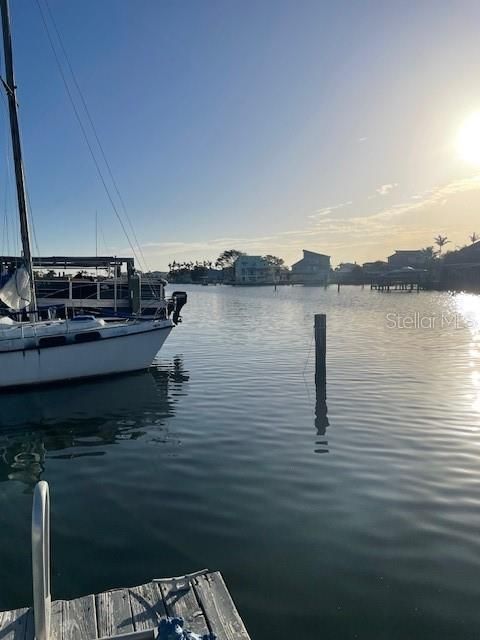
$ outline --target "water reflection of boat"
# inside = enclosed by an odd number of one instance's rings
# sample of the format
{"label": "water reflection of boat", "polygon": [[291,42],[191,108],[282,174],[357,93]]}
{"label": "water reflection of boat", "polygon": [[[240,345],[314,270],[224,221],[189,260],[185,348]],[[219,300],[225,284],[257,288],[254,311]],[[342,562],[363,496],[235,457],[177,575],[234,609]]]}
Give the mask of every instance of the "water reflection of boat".
{"label": "water reflection of boat", "polygon": [[1,399],[0,430],[0,482],[7,480],[19,480],[31,486],[39,480],[45,467],[46,457],[70,459],[86,456],[101,456],[107,454],[102,445],[111,445],[121,440],[141,438],[149,430],[164,430],[167,419],[174,415],[174,408],[182,387],[189,377],[184,370],[181,358],[175,358],[172,363],[152,368],[145,372],[76,384],[74,394],[71,386],[38,389],[33,391],[4,394]]}

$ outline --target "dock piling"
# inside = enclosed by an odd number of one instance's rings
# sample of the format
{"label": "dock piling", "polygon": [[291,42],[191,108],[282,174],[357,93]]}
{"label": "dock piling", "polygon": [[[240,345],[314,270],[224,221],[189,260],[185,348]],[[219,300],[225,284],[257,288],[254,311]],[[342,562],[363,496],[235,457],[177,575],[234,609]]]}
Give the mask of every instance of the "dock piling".
{"label": "dock piling", "polygon": [[326,314],[316,314],[314,318],[315,348],[315,385],[316,393],[315,416],[315,424],[318,435],[324,436],[329,423],[327,413],[328,413],[326,401]]}
{"label": "dock piling", "polygon": [[315,345],[315,383],[317,390],[325,389],[326,383],[326,314],[315,314],[314,319]]}

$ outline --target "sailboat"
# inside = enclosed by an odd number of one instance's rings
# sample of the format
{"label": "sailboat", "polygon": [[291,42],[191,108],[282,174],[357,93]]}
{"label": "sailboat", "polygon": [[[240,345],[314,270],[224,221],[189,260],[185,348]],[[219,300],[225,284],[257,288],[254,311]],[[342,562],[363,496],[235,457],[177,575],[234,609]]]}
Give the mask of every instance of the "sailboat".
{"label": "sailboat", "polygon": [[14,73],[8,0],[0,0],[6,78],[2,82],[7,94],[22,247],[23,251],[22,264],[7,278],[0,290],[0,298],[11,310],[22,311],[26,320],[18,321],[8,316],[0,317],[0,389],[61,382],[122,373],[148,368],[175,325],[174,321],[164,314],[145,319],[140,314],[122,320],[82,315],[71,318],[42,321],[38,319],[26,194],[19,129]]}

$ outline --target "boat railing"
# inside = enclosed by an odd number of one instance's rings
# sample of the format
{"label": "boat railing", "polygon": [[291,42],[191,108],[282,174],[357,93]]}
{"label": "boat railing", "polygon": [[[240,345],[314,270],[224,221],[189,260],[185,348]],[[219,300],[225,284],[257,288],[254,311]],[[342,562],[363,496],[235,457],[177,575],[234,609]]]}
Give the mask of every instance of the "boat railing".
{"label": "boat railing", "polygon": [[[129,281],[126,276],[121,278],[101,279],[92,276],[88,278],[64,278],[60,279],[44,278],[38,278],[36,282],[37,294],[40,299],[96,300],[129,300]],[[146,280],[140,283],[140,292],[142,300],[162,300],[164,296],[164,284],[160,279],[152,280]]]}
{"label": "boat railing", "polygon": [[32,566],[33,588],[33,602],[36,640],[49,640],[50,631],[51,607],[50,574],[50,509],[49,488],[47,482],[41,480],[35,487],[33,499],[32,516]]}

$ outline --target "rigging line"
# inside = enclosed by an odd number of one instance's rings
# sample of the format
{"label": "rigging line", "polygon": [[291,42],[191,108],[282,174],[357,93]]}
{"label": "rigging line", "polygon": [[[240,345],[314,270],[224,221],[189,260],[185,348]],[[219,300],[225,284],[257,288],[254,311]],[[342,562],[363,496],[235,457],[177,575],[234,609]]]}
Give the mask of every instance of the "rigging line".
{"label": "rigging line", "polygon": [[148,265],[144,255],[143,251],[136,235],[135,229],[133,225],[123,198],[119,189],[118,184],[114,176],[102,144],[86,101],[78,82],[62,39],[61,35],[49,4],[48,0],[44,0],[45,5],[54,29],[68,68],[82,103],[96,141],[111,181],[128,223],[138,250],[141,256],[143,262],[143,266],[148,270]]}
{"label": "rigging line", "polygon": [[39,0],[36,0],[42,18],[43,24],[63,82],[77,121],[80,127],[91,156],[108,199],[117,218],[133,253],[138,262],[140,261],[131,241],[124,223],[120,215],[109,190],[87,134],[79,113],[74,101],[53,42],[41,5]]}
{"label": "rigging line", "polygon": [[[31,201],[26,178],[25,179],[25,190],[27,202],[27,213],[30,223],[30,227],[32,231],[33,241],[37,255],[40,256],[39,244],[37,239],[36,228]],[[26,171],[25,166],[22,158],[22,170],[25,177],[26,175]],[[20,122],[19,125],[19,130],[20,142],[22,145],[21,139],[22,135]],[[11,167],[9,157],[7,158],[9,170],[11,171]]]}
{"label": "rigging line", "polygon": [[314,339],[314,335],[312,335],[305,363],[302,375],[305,387],[307,394],[308,402],[313,408],[314,406],[311,397],[309,386],[307,382],[305,374],[309,361],[311,353],[313,343]]}
{"label": "rigging line", "polygon": [[[8,221],[9,223],[8,214],[8,189],[9,181],[8,158],[8,150],[5,144],[5,178],[4,201],[4,209],[3,230],[2,247],[2,251],[3,255],[10,255],[9,236]],[[5,127],[5,139],[7,139],[7,135],[6,126]]]}
{"label": "rigging line", "polygon": [[302,376],[305,376],[305,374],[308,364],[310,357],[312,347],[314,338],[314,335],[312,335],[309,347],[307,354],[307,356],[304,367]]}
{"label": "rigging line", "polygon": [[[7,251],[5,255],[10,255],[9,228],[8,204],[9,188],[11,175],[10,164],[10,154],[9,135],[8,116],[6,104],[6,95],[1,91],[2,99],[3,97],[2,104],[5,114],[4,125],[4,135],[6,143],[5,146],[5,182],[4,205],[4,222],[6,246]],[[15,232],[12,228],[12,233],[13,237],[12,240],[15,244]],[[12,255],[16,253],[15,247],[12,247]],[[5,246],[5,241],[2,245]]]}
{"label": "rigging line", "polygon": [[[26,177],[26,169],[22,158],[22,170],[24,177],[24,188],[26,196],[27,204],[27,215],[29,222],[30,227],[32,231],[33,241],[37,256],[40,256],[40,251],[38,242],[37,238],[35,221],[28,187],[28,181]],[[23,149],[22,137],[22,133],[21,122],[19,122],[19,130],[20,144]]]}
{"label": "rigging line", "polygon": [[100,232],[107,256],[110,253],[109,248],[107,244],[104,232],[102,227],[101,224],[98,224],[98,228]]}
{"label": "rigging line", "polygon": [[[5,181],[4,204],[4,234],[2,246],[3,248],[2,250],[4,255],[10,255],[9,226],[8,206],[9,184],[9,169],[6,161],[5,168]],[[9,153],[6,151],[6,155]]]}
{"label": "rigging line", "polygon": [[91,114],[82,91],[77,80],[76,75],[71,64],[68,54],[64,45],[62,37],[50,7],[48,0],[44,0],[51,21],[55,31],[62,51],[73,81],[82,103],[93,133],[113,186],[121,205],[133,235],[134,240],[141,255],[145,267],[148,268],[147,262],[145,258],[140,244],[136,235],[135,229],[130,218],[126,205],[122,196],[101,142]]}
{"label": "rigging line", "polygon": [[[27,199],[27,211],[30,221],[35,249],[38,257],[42,256],[41,255],[37,238],[36,230],[36,226],[34,220],[29,190],[27,186],[25,186],[25,190]],[[41,267],[41,264],[37,265]],[[25,176],[25,168],[24,171]],[[22,165],[23,167],[23,162]]]}

